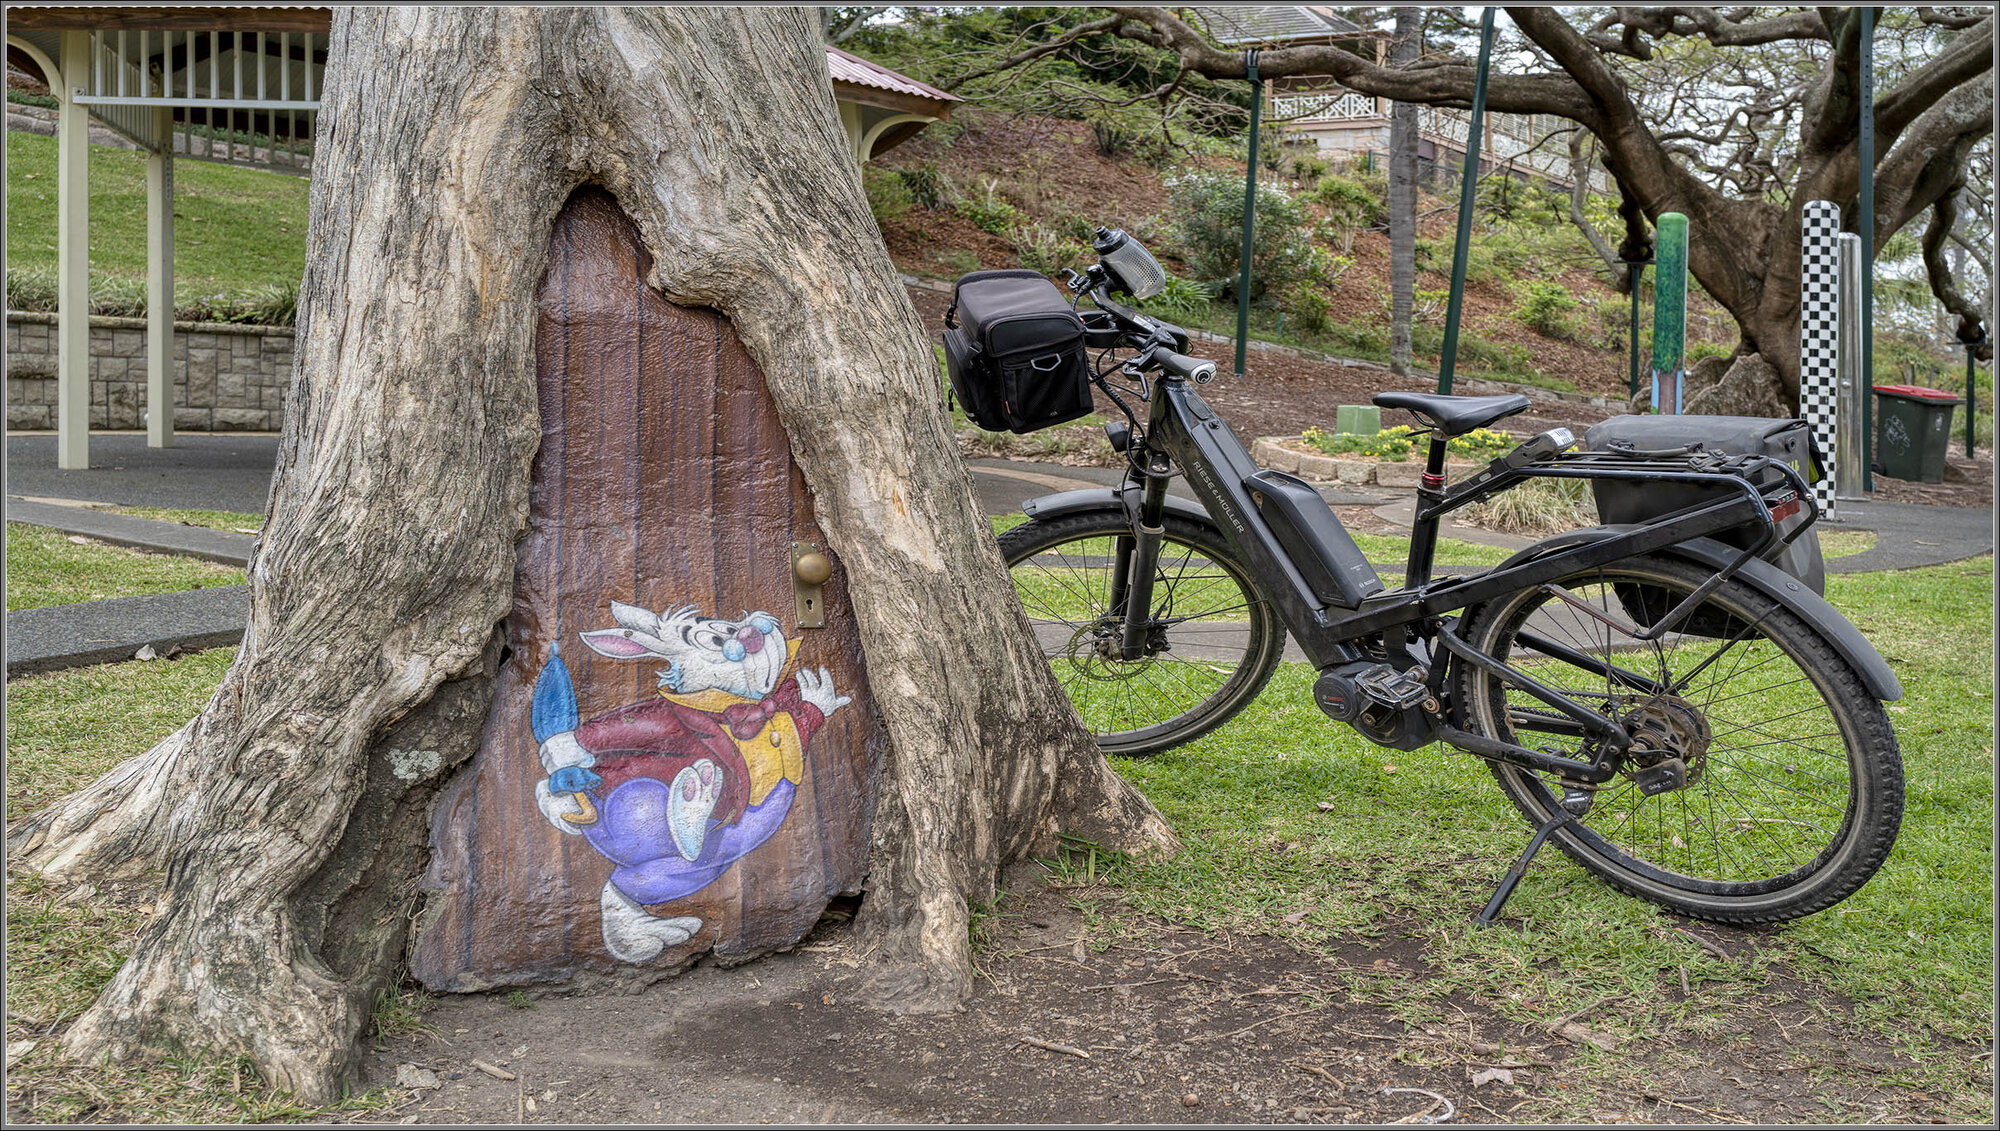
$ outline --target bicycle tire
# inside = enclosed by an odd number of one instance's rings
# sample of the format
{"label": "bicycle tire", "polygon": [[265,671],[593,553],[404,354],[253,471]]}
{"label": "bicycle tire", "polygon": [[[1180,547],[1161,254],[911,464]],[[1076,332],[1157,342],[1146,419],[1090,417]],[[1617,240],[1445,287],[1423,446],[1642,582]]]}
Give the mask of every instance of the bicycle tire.
{"label": "bicycle tire", "polygon": [[1147,756],[1195,739],[1219,727],[1252,702],[1270,678],[1284,650],[1285,634],[1276,612],[1218,530],[1171,514],[1163,518],[1165,533],[1155,581],[1155,641],[1166,646],[1137,662],[1110,658],[1098,647],[1117,622],[1108,606],[1110,539],[1132,534],[1124,513],[1101,511],[1023,523],[1000,536],[1000,546],[1025,610],[1064,690],[1106,754]]}
{"label": "bicycle tire", "polygon": [[[1694,918],[1740,924],[1789,920],[1826,909],[1860,889],[1887,858],[1900,827],[1903,804],[1902,763],[1889,717],[1851,665],[1807,622],[1736,578],[1726,582],[1661,642],[1649,645],[1605,620],[1638,629],[1680,601],[1713,572],[1675,559],[1641,556],[1492,600],[1467,614],[1464,638],[1473,646],[1565,691],[1591,708],[1649,727],[1638,761],[1678,749],[1688,770],[1683,786],[1647,798],[1628,772],[1599,788],[1588,814],[1557,831],[1551,840],[1580,865],[1620,890]],[[1562,722],[1546,705],[1470,664],[1460,664],[1452,707],[1459,725],[1480,734],[1589,760],[1579,736],[1548,745]],[[1490,760],[1488,766],[1524,817],[1538,827],[1556,814],[1560,793],[1553,776]],[[1523,631],[1547,645],[1562,645],[1590,656],[1590,668],[1522,643]],[[1643,690],[1603,669],[1612,665],[1653,681]],[[1592,606],[1585,612],[1563,594]]]}

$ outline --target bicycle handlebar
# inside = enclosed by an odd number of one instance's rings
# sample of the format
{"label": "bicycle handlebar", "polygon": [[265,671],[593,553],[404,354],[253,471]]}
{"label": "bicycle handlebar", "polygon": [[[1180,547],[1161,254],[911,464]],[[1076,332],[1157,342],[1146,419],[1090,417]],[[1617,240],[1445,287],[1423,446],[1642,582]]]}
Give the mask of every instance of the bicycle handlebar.
{"label": "bicycle handlebar", "polygon": [[1212,379],[1216,373],[1216,364],[1212,361],[1190,357],[1160,346],[1151,352],[1151,360],[1158,363],[1169,374],[1200,384]]}

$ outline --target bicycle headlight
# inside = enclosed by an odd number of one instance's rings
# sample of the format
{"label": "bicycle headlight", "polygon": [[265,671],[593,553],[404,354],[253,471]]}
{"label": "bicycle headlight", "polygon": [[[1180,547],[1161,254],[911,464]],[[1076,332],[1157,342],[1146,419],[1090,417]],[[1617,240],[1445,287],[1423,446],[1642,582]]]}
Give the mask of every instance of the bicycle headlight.
{"label": "bicycle headlight", "polygon": [[1118,286],[1139,302],[1160,294],[1168,278],[1165,270],[1151,254],[1136,240],[1123,231],[1098,227],[1093,235],[1093,249]]}

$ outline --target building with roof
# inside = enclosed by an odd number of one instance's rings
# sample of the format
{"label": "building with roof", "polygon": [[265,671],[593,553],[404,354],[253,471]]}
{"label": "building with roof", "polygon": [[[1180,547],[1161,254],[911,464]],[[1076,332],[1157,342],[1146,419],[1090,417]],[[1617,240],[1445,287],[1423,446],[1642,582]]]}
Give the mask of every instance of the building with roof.
{"label": "building with roof", "polygon": [[[1387,158],[1391,101],[1348,89],[1326,78],[1283,78],[1267,81],[1266,120],[1283,123],[1294,136],[1309,140],[1320,152],[1348,157]],[[1386,64],[1391,33],[1364,28],[1324,5],[1217,5],[1186,8],[1189,20],[1223,47],[1271,49],[1318,43],[1342,46]],[[1572,125],[1558,116],[1487,112],[1482,129],[1482,176],[1493,173],[1538,179],[1567,190],[1571,185],[1571,169],[1563,133]],[[1419,175],[1425,179],[1462,170],[1470,120],[1469,110],[1427,106],[1419,108]],[[1592,188],[1608,192],[1611,183],[1601,168],[1590,171]]]}
{"label": "building with roof", "polygon": [[[89,127],[95,122],[149,152],[146,181],[148,248],[145,416],[149,447],[172,446],[174,425],[173,160],[176,153],[254,160],[260,134],[268,156],[290,141],[294,154],[313,133],[324,82],[332,8],[304,6],[157,7],[10,5],[6,11],[8,62],[45,83],[57,99],[58,217],[56,430],[59,468],[87,469],[91,411],[88,252]],[[833,47],[826,54],[836,105],[857,163],[907,139],[933,121],[948,118],[957,97]],[[225,137],[218,155],[213,138],[219,126]],[[240,132],[254,143],[240,148],[233,139]]]}

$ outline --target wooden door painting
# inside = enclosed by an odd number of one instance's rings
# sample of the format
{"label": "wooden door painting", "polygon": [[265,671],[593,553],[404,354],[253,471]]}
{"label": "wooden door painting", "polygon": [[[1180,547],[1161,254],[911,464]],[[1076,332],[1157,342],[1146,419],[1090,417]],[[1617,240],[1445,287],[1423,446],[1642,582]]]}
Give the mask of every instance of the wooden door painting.
{"label": "wooden door painting", "polygon": [[821,591],[825,628],[800,629],[795,613],[792,544],[826,545],[762,376],[721,314],[671,305],[643,284],[649,261],[632,223],[609,194],[585,189],[559,215],[538,306],[537,355],[543,442],[534,465],[528,533],[520,540],[508,645],[479,752],[440,798],[431,826],[433,853],[412,971],[431,989],[460,990],[559,978],[622,964],[680,965],[706,951],[736,956],[791,944],[813,926],[831,896],[860,890],[882,746],[839,562]]}

